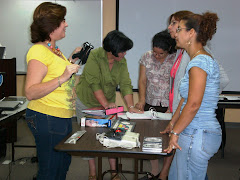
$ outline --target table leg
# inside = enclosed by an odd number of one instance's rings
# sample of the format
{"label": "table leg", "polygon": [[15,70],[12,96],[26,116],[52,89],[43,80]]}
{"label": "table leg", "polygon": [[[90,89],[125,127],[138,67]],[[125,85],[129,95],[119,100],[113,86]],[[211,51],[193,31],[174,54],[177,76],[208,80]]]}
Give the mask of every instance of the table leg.
{"label": "table leg", "polygon": [[222,112],[222,142],[221,146],[222,150],[222,154],[221,157],[224,158],[224,152],[226,141],[226,130],[224,118],[225,118],[225,110],[223,107]]}
{"label": "table leg", "polygon": [[14,162],[15,161],[14,156],[15,155],[14,142],[11,143],[12,149],[12,162]]}
{"label": "table leg", "polygon": [[102,180],[102,157],[98,157],[98,180]]}
{"label": "table leg", "polygon": [[135,180],[138,180],[138,159],[134,159],[135,163],[134,164],[134,170],[135,168],[134,172],[135,172],[134,176]]}

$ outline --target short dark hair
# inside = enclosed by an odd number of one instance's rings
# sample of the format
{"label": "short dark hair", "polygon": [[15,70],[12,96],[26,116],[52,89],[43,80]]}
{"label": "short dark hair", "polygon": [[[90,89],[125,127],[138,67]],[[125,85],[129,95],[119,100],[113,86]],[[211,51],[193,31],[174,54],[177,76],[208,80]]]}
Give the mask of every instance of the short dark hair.
{"label": "short dark hair", "polygon": [[197,38],[196,40],[202,44],[204,46],[206,45],[207,41],[212,39],[213,35],[216,33],[217,27],[217,23],[219,20],[219,19],[216,13],[208,12],[206,12],[201,15],[199,14],[194,14],[186,16],[182,19],[185,25],[188,30],[194,29],[195,30],[197,34]]}
{"label": "short dark hair", "polygon": [[103,43],[103,47],[105,51],[110,52],[116,57],[118,57],[118,53],[125,52],[129,50],[133,47],[133,41],[121,32],[116,30],[112,30],[114,31],[109,32],[105,38],[104,37]]}
{"label": "short dark hair", "polygon": [[156,34],[155,34],[152,40],[152,48],[156,47],[165,50],[163,51],[167,51],[170,54],[174,53],[175,51],[176,53],[175,45],[176,47],[176,43],[175,39],[172,39],[168,31],[169,30],[165,30],[160,32]]}
{"label": "short dark hair", "polygon": [[46,40],[51,40],[49,35],[56,29],[60,26],[61,22],[63,21],[66,14],[66,7],[63,6],[55,3],[47,2],[43,2],[45,3],[41,3],[35,10],[33,16],[33,21],[30,27],[31,29],[31,42],[34,43],[38,42],[42,42]]}

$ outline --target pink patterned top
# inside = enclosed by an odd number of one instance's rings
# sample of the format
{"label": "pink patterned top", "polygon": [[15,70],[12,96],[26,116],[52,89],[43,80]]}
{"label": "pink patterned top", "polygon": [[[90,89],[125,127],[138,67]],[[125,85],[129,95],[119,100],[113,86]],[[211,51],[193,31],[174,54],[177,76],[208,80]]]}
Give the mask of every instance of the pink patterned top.
{"label": "pink patterned top", "polygon": [[146,67],[146,76],[147,80],[146,87],[146,103],[151,105],[154,106],[160,106],[160,102],[162,106],[163,107],[168,107],[169,105],[169,101],[170,81],[170,71],[174,63],[174,60],[176,53],[170,54],[167,56],[163,63],[161,63],[157,61],[153,54],[152,50],[147,52],[141,57],[139,63],[142,65]]}

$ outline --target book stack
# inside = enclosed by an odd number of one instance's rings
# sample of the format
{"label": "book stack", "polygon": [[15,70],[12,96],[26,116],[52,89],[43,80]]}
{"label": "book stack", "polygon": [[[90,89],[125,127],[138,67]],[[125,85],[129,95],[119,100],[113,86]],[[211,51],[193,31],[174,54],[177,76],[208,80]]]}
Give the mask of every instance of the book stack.
{"label": "book stack", "polygon": [[92,127],[111,127],[111,120],[116,116],[114,115],[106,115],[100,116],[92,115],[88,115],[86,116],[85,117],[85,126]]}
{"label": "book stack", "polygon": [[120,106],[116,108],[105,109],[102,107],[96,107],[82,110],[82,112],[90,115],[108,115],[115,114],[121,112],[123,112],[124,109],[123,106]]}
{"label": "book stack", "polygon": [[100,107],[98,108],[91,108],[82,110],[82,112],[87,114],[90,115],[105,116],[106,114],[105,113],[105,109],[104,109]]}
{"label": "book stack", "polygon": [[144,137],[142,148],[142,151],[145,152],[161,153],[162,153],[162,137]]}

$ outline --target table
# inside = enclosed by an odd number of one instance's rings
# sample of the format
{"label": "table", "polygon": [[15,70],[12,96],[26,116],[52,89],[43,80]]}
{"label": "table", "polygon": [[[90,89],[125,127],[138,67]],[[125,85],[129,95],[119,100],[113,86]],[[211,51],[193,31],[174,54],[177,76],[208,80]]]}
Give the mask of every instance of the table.
{"label": "table", "polygon": [[[96,140],[96,133],[101,133],[105,132],[109,129],[107,128],[80,127],[79,125],[79,130],[86,130],[87,132],[78,140],[76,144],[64,144],[65,140],[75,132],[73,132],[59,143],[55,148],[55,149],[59,151],[66,152],[74,156],[94,156],[98,158],[98,180],[102,180],[102,157],[125,158],[133,158],[135,161],[134,169],[135,179],[138,180],[138,159],[156,159],[162,156],[166,155],[166,153],[161,154],[157,154],[145,152],[142,152],[142,146],[139,148],[130,149],[116,148],[107,148],[103,146],[100,142]],[[144,136],[155,137],[159,136],[163,138],[163,149],[167,148],[169,140],[169,136],[166,134],[164,135],[160,134],[160,131],[163,131],[169,122],[170,121],[156,120],[130,120],[136,122],[136,126],[135,127],[134,132],[140,133],[140,137],[139,139],[141,144],[142,144]]]}
{"label": "table", "polygon": [[12,145],[12,161],[14,161],[14,155],[15,151],[14,148],[17,147],[36,147],[34,146],[16,145],[13,144],[17,141],[17,120],[24,114],[28,104],[28,101],[27,101],[23,104],[18,106],[18,108],[12,111],[8,111],[4,110],[2,114],[6,114],[6,116],[1,117],[0,120],[0,126],[6,128],[7,130],[7,143],[11,143]]}
{"label": "table", "polygon": [[226,131],[224,118],[225,114],[225,109],[229,108],[234,109],[239,109],[240,107],[240,100],[229,100],[225,99],[223,100],[219,100],[218,105],[218,110],[216,111],[217,117],[218,120],[221,126],[222,130],[222,136],[221,153],[221,157],[224,158],[224,149],[226,141]]}

